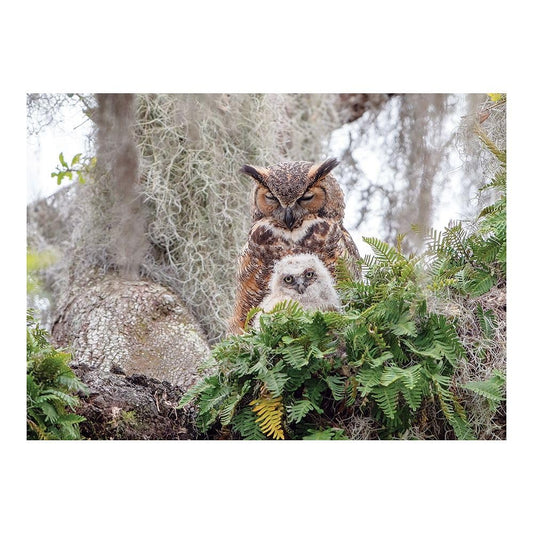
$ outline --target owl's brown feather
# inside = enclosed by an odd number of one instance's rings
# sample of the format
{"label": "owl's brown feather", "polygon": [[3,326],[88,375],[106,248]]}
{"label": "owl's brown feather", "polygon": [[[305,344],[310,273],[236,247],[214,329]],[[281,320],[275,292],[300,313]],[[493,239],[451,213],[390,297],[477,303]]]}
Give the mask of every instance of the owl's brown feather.
{"label": "owl's brown feather", "polygon": [[[254,196],[256,200],[258,187],[268,189],[268,198],[274,196],[276,204],[265,215],[265,209],[261,210],[261,204],[254,201],[253,217],[254,223],[249,233],[247,242],[239,259],[236,300],[234,313],[230,326],[230,333],[241,334],[249,310],[259,305],[266,294],[275,262],[288,255],[310,253],[317,255],[324,263],[334,277],[337,259],[342,256],[351,259],[352,273],[357,277],[361,276],[355,261],[360,257],[353,240],[342,224],[344,213],[344,202],[342,192],[337,182],[329,173],[338,163],[330,159],[319,165],[307,162],[296,162],[282,163],[268,168],[243,167],[243,171],[258,181]],[[315,193],[312,199],[308,199],[314,187],[320,187],[320,194]],[[287,209],[292,213],[291,227],[287,226]],[[323,198],[320,205],[315,205],[319,198]]]}

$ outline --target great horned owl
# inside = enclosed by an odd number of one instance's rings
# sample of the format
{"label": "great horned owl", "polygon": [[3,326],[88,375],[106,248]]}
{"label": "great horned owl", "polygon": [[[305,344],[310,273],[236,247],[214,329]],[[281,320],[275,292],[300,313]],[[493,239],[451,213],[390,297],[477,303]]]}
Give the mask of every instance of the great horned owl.
{"label": "great horned owl", "polygon": [[268,288],[268,293],[258,307],[267,312],[271,311],[277,303],[287,300],[298,301],[305,310],[334,311],[340,310],[341,304],[334,286],[334,281],[331,274],[324,264],[316,255],[307,253],[286,256],[275,264]]}
{"label": "great horned owl", "polygon": [[344,213],[344,200],[341,188],[330,172],[338,165],[338,161],[332,158],[318,164],[302,161],[281,163],[265,168],[246,165],[240,170],[254,179],[256,184],[253,194],[252,216],[253,224],[248,236],[248,240],[239,259],[238,280],[235,309],[230,326],[230,333],[241,334],[247,314],[252,307],[256,307],[265,297],[275,262],[288,255],[306,253],[315,254],[335,277],[335,265],[339,257],[345,257],[354,277],[361,277],[356,261],[360,256],[352,238],[342,225]]}

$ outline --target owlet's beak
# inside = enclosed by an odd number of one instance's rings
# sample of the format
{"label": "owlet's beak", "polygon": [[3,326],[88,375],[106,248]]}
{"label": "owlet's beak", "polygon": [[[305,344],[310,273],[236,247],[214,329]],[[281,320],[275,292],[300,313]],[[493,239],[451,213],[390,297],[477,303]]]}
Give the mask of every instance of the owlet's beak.
{"label": "owlet's beak", "polygon": [[302,279],[297,279],[296,284],[296,289],[299,294],[303,294],[305,291],[305,287]]}

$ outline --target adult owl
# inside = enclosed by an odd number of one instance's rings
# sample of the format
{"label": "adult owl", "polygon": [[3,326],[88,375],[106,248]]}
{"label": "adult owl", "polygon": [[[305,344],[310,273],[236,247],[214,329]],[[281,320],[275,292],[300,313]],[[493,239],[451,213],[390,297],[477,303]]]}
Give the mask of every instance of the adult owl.
{"label": "adult owl", "polygon": [[[268,288],[268,293],[258,306],[266,312],[272,311],[275,305],[286,300],[291,300],[299,303],[303,309],[313,311],[339,311],[341,307],[339,297],[335,289],[333,277],[322,261],[314,254],[305,253],[287,256],[275,263]],[[255,315],[254,327],[258,326],[259,315]]]}
{"label": "adult owl", "polygon": [[317,255],[335,278],[335,264],[341,256],[345,258],[354,277],[360,277],[360,271],[356,261],[360,256],[351,237],[342,224],[345,204],[341,188],[330,172],[339,164],[334,157],[319,164],[304,161],[286,162],[267,167],[242,166],[241,171],[255,180],[253,195],[252,216],[253,224],[249,232],[248,239],[239,259],[235,309],[230,324],[230,333],[242,333],[247,314],[252,307],[256,307],[265,297],[275,262],[290,254],[311,253]]}

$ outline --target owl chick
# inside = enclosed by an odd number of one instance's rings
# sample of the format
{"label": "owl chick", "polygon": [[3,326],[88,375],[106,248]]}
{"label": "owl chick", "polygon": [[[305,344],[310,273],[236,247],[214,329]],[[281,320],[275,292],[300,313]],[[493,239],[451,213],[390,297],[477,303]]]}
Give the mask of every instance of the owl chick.
{"label": "owl chick", "polygon": [[[316,255],[306,253],[287,256],[276,263],[270,280],[267,295],[259,305],[265,312],[271,311],[277,303],[288,300],[298,301],[305,310],[338,311],[341,307],[340,301],[334,286],[334,281],[329,271]],[[258,316],[256,315],[254,327],[258,326]]]}
{"label": "owl chick", "polygon": [[230,333],[241,334],[247,314],[252,307],[256,307],[265,298],[275,263],[288,255],[301,254],[315,254],[324,264],[334,279],[336,262],[343,256],[355,279],[361,276],[356,262],[360,255],[351,237],[342,224],[345,205],[341,188],[330,172],[339,164],[334,157],[318,164],[302,161],[280,163],[266,168],[246,165],[240,170],[254,179],[256,185],[253,192],[252,218],[253,222],[246,245],[239,259],[237,292],[234,312],[230,326]]}

